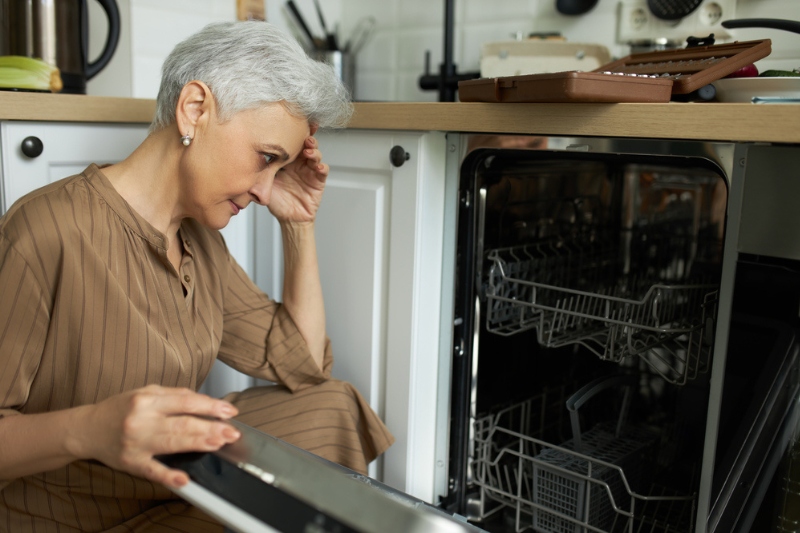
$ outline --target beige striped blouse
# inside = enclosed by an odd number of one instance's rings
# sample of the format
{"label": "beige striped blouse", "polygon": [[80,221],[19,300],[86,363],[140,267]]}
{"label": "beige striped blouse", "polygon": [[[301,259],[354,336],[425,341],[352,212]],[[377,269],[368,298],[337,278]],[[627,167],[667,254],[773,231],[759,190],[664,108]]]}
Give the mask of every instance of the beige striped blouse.
{"label": "beige striped blouse", "polygon": [[[185,252],[178,273],[166,258],[166,237],[133,211],[94,164],[81,174],[53,183],[20,199],[0,221],[0,417],[56,410],[99,401],[117,393],[151,384],[197,389],[208,374],[216,357],[242,372],[285,385],[294,393],[328,380],[332,359],[328,348],[324,372],[319,370],[287,312],[256,287],[228,253],[221,235],[187,219],[179,229]],[[31,530],[41,531],[108,530],[131,519],[121,531],[136,531],[134,518],[172,495],[167,489],[90,461],[80,461],[61,469],[20,479],[0,481],[0,531]],[[368,461],[391,444],[391,436],[372,412],[354,422],[359,434],[352,438],[370,450]],[[357,413],[368,407],[356,392]],[[64,527],[44,527],[57,522]]]}

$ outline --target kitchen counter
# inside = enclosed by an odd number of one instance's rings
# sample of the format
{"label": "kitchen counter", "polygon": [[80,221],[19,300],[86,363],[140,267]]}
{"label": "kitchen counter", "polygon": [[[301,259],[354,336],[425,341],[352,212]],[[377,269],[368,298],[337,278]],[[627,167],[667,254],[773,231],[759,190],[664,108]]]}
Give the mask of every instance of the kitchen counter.
{"label": "kitchen counter", "polygon": [[[504,133],[525,133],[547,135],[596,136],[766,142],[800,143],[800,104],[669,103],[665,104],[532,104],[359,102],[355,104],[355,113],[349,127],[363,129]],[[16,92],[0,92],[0,120],[64,121],[85,122],[149,123],[154,113],[154,100]]]}

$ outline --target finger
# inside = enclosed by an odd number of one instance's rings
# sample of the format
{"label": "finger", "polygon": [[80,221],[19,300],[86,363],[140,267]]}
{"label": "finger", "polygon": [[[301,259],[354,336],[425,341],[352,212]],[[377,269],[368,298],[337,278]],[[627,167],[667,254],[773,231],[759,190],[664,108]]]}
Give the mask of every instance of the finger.
{"label": "finger", "polygon": [[322,153],[318,148],[314,147],[308,147],[303,150],[303,155],[308,163],[319,163],[322,159]]}
{"label": "finger", "polygon": [[154,459],[152,459],[144,466],[142,476],[157,483],[163,484],[169,488],[179,488],[186,485],[190,479],[187,473],[180,470],[168,468],[166,465]]}
{"label": "finger", "polygon": [[178,453],[190,451],[215,451],[227,444],[234,442],[240,438],[240,433],[236,428],[225,422],[204,419],[193,416],[178,416],[168,419],[168,425],[160,446],[156,453]]}
{"label": "finger", "polygon": [[329,165],[321,162],[319,163],[318,163],[314,169],[318,174],[320,179],[323,180],[326,178],[329,173],[330,169]]}
{"label": "finger", "polygon": [[223,419],[228,419],[237,415],[238,411],[235,406],[228,402],[210,397],[187,389],[176,389],[171,393],[160,394],[155,401],[156,407],[163,413],[169,415],[188,414],[202,416],[206,416]]}
{"label": "finger", "polygon": [[317,179],[324,179],[327,175],[329,171],[329,165],[322,163],[322,153],[315,149],[312,153],[305,149],[304,153],[305,159],[305,165],[317,175]]}

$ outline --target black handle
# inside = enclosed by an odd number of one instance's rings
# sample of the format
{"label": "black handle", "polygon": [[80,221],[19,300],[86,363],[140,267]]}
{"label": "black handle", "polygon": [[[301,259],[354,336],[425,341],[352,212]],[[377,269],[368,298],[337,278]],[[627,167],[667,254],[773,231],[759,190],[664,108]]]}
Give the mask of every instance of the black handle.
{"label": "black handle", "polygon": [[759,18],[751,18],[749,19],[737,19],[724,21],[720,24],[726,28],[732,29],[737,28],[766,28],[783,30],[800,34],[800,22],[781,19]]}
{"label": "black handle", "polygon": [[393,166],[398,167],[403,166],[404,162],[410,159],[410,154],[404,150],[403,146],[395,145],[390,151],[390,160]]}
{"label": "black handle", "polygon": [[43,144],[41,140],[37,137],[33,136],[29,136],[22,140],[21,147],[22,153],[26,156],[30,158],[35,158],[39,156],[43,151]]}
{"label": "black handle", "polygon": [[[113,56],[117,48],[120,36],[120,16],[118,7],[115,0],[98,0],[108,19],[109,27],[105,44],[101,54],[96,61],[87,64],[86,69],[86,79],[89,80],[99,73],[109,62]],[[84,24],[84,31],[88,31],[88,24]],[[84,49],[87,53],[85,57],[88,57],[88,46]],[[83,42],[88,43],[88,38],[85,38]]]}
{"label": "black handle", "polygon": [[319,49],[320,48],[317,43],[317,39],[315,38],[313,34],[310,30],[304,18],[295,4],[292,0],[288,0],[286,5],[303,31],[309,39],[312,47]]}

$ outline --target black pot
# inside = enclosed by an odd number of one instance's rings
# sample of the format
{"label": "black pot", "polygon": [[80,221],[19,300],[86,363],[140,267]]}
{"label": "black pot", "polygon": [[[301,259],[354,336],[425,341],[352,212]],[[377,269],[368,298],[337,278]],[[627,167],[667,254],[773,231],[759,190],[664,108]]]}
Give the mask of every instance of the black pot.
{"label": "black pot", "polygon": [[115,0],[98,0],[108,19],[109,29],[102,53],[94,62],[88,62],[88,17],[87,0],[0,0],[0,55],[17,55],[39,58],[59,68],[64,86],[62,92],[67,93],[85,94],[87,81],[96,75],[108,64],[116,49],[120,34],[120,19],[118,7]]}

